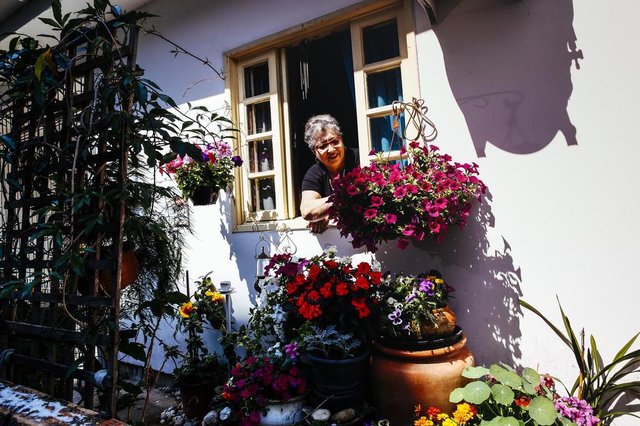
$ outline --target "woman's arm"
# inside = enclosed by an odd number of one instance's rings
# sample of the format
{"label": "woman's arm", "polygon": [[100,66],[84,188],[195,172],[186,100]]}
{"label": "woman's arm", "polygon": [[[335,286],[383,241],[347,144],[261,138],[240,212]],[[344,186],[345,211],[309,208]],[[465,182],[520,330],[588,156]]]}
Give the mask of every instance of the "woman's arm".
{"label": "woman's arm", "polygon": [[310,222],[314,222],[327,219],[328,211],[332,204],[328,199],[330,197],[321,197],[321,194],[315,191],[306,190],[302,192],[300,208],[302,216],[304,219]]}

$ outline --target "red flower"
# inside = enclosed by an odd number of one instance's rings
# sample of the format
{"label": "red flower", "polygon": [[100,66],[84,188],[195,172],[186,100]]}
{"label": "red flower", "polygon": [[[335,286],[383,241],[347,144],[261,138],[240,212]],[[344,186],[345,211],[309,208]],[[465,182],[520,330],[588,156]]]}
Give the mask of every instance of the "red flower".
{"label": "red flower", "polygon": [[335,291],[338,296],[344,296],[348,294],[349,292],[347,283],[343,282],[340,282],[336,287]]}
{"label": "red flower", "polygon": [[524,396],[520,396],[515,400],[515,404],[519,406],[520,407],[526,407],[530,404],[531,400],[529,397]]}
{"label": "red flower", "polygon": [[369,308],[366,303],[366,299],[363,297],[357,297],[353,299],[352,299],[351,303],[356,310],[359,318],[364,318],[368,316],[371,312]]}
{"label": "red flower", "polygon": [[330,298],[332,295],[332,285],[330,282],[326,282],[320,289],[320,291],[321,295],[325,298]]}
{"label": "red flower", "polygon": [[362,262],[358,264],[357,269],[357,273],[362,274],[366,274],[370,272],[371,271],[371,267],[369,263],[365,262]]}

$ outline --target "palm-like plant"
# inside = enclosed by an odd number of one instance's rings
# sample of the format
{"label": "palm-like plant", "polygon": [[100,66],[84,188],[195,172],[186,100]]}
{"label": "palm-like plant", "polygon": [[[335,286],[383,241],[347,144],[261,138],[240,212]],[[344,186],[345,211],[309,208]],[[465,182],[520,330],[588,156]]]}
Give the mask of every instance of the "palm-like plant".
{"label": "palm-like plant", "polygon": [[630,415],[640,419],[640,415],[635,414],[625,407],[620,408],[616,406],[623,397],[640,398],[640,380],[633,380],[633,374],[640,373],[640,349],[629,351],[640,334],[636,333],[617,353],[611,362],[604,364],[594,336],[590,336],[589,347],[585,347],[585,334],[583,329],[578,335],[574,330],[559,301],[558,302],[566,334],[557,327],[538,310],[524,300],[520,300],[520,305],[540,317],[572,351],[578,364],[579,374],[572,386],[570,393],[588,402],[593,408],[596,415],[600,418],[603,425],[609,425],[615,418],[625,415]]}

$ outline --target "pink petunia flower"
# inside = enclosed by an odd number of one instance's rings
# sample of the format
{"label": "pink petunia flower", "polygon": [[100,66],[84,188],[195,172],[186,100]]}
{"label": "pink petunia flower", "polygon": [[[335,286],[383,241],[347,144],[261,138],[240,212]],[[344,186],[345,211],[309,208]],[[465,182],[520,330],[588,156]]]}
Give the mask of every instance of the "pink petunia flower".
{"label": "pink petunia flower", "polygon": [[377,210],[374,208],[370,208],[366,210],[365,210],[364,214],[365,218],[370,219],[371,219],[375,218],[377,214]]}
{"label": "pink petunia flower", "polygon": [[385,214],[384,218],[387,224],[395,224],[397,220],[397,216],[393,214],[389,213],[388,213],[386,214]]}

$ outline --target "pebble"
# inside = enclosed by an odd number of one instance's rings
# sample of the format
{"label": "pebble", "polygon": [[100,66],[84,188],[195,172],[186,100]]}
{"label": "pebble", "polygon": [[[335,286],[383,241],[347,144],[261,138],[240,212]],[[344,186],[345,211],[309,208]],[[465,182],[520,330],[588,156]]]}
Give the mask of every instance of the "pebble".
{"label": "pebble", "polygon": [[331,413],[328,409],[317,409],[311,414],[311,418],[315,421],[326,421],[330,419]]}
{"label": "pebble", "polygon": [[218,417],[218,412],[214,410],[211,411],[205,415],[202,421],[202,426],[213,426],[218,425],[219,415]]}
{"label": "pebble", "polygon": [[354,409],[352,408],[348,408],[339,411],[332,415],[330,419],[333,421],[341,423],[346,423],[356,418],[356,413]]}

